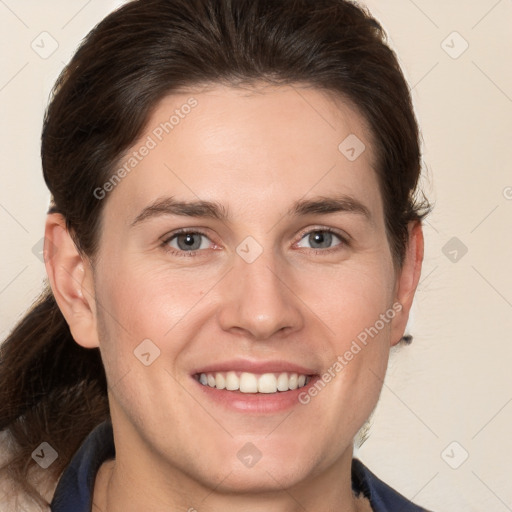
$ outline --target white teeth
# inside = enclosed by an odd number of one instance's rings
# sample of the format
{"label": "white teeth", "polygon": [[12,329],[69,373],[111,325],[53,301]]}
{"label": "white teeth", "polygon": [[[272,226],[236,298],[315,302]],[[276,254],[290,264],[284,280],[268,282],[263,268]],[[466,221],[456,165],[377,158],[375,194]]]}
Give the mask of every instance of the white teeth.
{"label": "white teeth", "polygon": [[256,393],[258,390],[258,379],[256,375],[249,373],[245,372],[240,375],[239,387],[240,391],[244,393]]}
{"label": "white teeth", "polygon": [[288,377],[287,373],[281,373],[278,378],[277,381],[277,389],[280,391],[286,391],[289,389],[288,386]]}
{"label": "white teeth", "polygon": [[218,372],[215,376],[215,387],[218,389],[225,389],[226,387],[226,383],[223,374],[219,373]]}
{"label": "white teeth", "polygon": [[228,390],[238,390],[240,382],[238,377],[235,372],[231,371],[226,374],[225,382],[227,391]]}
{"label": "white teeth", "polygon": [[199,376],[199,382],[203,385],[231,391],[239,391],[243,393],[264,393],[268,394],[293,390],[303,387],[309,382],[309,378],[305,375],[300,375],[296,373],[288,373],[284,372],[277,374],[272,373],[258,374],[247,372],[238,373],[234,371],[225,372],[201,373]]}
{"label": "white teeth", "polygon": [[275,393],[277,390],[277,380],[274,374],[268,373],[261,376],[258,381],[258,391],[261,393]]}

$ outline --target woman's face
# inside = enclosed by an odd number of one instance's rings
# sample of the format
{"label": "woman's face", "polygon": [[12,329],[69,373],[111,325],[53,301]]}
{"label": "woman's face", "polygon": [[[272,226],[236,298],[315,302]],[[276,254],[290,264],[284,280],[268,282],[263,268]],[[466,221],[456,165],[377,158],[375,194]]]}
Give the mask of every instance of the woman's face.
{"label": "woman's face", "polygon": [[[166,97],[154,112],[142,136],[119,165],[118,179],[95,193],[106,202],[93,284],[99,344],[106,370],[119,460],[145,471],[179,475],[211,488],[262,491],[298,484],[345,465],[352,455],[352,439],[376,405],[387,363],[389,348],[401,338],[410,304],[411,280],[395,270],[386,233],[382,200],[375,171],[372,142],[360,114],[318,90],[286,86],[242,90],[217,86],[200,91]],[[214,384],[242,390],[210,388]]]}

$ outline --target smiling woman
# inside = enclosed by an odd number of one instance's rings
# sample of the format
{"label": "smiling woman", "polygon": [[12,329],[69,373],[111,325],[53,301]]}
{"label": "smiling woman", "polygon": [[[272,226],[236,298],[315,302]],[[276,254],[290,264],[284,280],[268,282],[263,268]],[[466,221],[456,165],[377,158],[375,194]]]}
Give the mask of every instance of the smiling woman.
{"label": "smiling woman", "polygon": [[377,404],[391,348],[402,339],[420,273],[423,254],[422,219],[429,206],[416,198],[421,165],[417,126],[406,82],[377,22],[364,10],[345,0],[133,0],[107,17],[89,34],[59,78],[43,124],[42,149],[44,176],[53,198],[46,224],[45,260],[50,286],[2,345],[0,364],[0,429],[4,431],[9,458],[2,470],[13,495],[58,512],[135,510],[260,511],[422,511],[376,477],[353,454],[354,440]]}

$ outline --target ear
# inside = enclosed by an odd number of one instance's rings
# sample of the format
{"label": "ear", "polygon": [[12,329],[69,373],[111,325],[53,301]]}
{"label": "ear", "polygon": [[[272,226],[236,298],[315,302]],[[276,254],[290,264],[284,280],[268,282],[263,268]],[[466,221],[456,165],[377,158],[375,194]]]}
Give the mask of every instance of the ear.
{"label": "ear", "polygon": [[404,333],[415,293],[420,277],[424,253],[424,242],[422,226],[419,221],[409,222],[408,231],[408,243],[403,263],[397,274],[397,282],[395,288],[395,303],[397,306],[393,308],[397,313],[392,321],[391,345],[396,345],[401,339]]}
{"label": "ear", "polygon": [[67,229],[65,220],[61,214],[52,213],[47,216],[45,231],[44,258],[49,280],[53,293],[58,305],[70,328],[71,333],[75,341],[80,345],[86,348],[99,347],[96,325],[96,314],[94,292],[94,284],[92,270],[89,260],[81,255]]}

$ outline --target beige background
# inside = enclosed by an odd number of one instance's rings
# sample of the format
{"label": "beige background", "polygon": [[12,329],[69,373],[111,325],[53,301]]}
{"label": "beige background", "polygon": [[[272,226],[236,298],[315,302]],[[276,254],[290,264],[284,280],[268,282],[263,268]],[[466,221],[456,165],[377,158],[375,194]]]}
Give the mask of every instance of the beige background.
{"label": "beige background", "polygon": [[[411,87],[424,138],[425,189],[437,206],[426,224],[427,253],[411,326],[414,343],[393,355],[381,400],[374,418],[370,437],[357,454],[380,477],[423,506],[441,512],[512,511],[512,369],[512,240],[512,175],[511,171],[512,101],[512,0],[371,0],[366,3],[385,28],[398,53]],[[4,338],[40,289],[44,276],[43,264],[37,256],[49,195],[42,180],[39,156],[39,140],[43,111],[53,81],[86,32],[122,1],[88,0],[0,0],[0,34],[2,49],[0,72],[1,142],[0,235],[2,242],[0,277],[0,339]],[[52,37],[58,44],[57,50],[45,60],[31,47],[32,40],[39,53],[52,50]]]}

